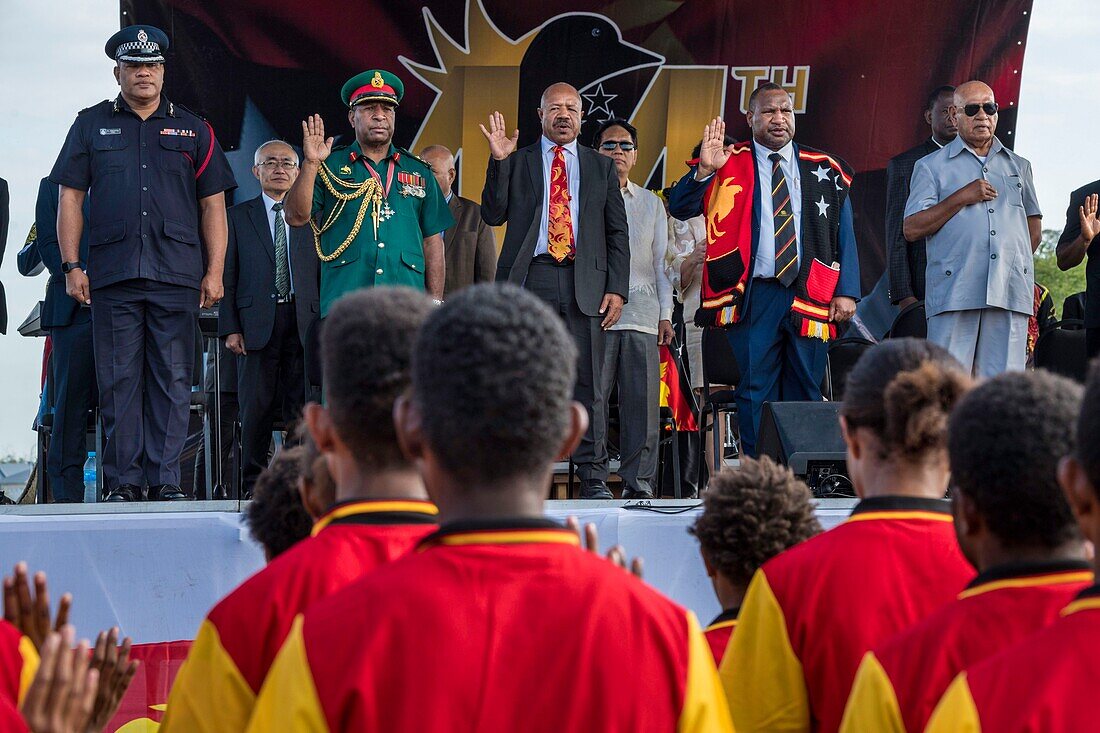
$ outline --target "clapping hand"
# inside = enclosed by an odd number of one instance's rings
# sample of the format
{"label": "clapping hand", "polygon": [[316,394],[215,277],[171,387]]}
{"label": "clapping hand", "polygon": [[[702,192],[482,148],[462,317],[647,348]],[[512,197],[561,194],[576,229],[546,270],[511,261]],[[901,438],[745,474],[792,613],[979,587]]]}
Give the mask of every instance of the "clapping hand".
{"label": "clapping hand", "polygon": [[87,726],[88,733],[92,733],[103,730],[116,713],[124,695],[137,671],[140,662],[130,659],[131,641],[129,637],[123,639],[121,646],[118,645],[119,630],[113,627],[110,631],[100,632],[92,655],[91,668],[97,671],[99,676],[92,716]]}
{"label": "clapping hand", "polygon": [[725,134],[725,123],[720,117],[716,117],[705,128],[702,141],[698,166],[698,175],[702,177],[708,176],[722,167],[727,161],[732,152],[733,145],[724,146]]}
{"label": "clapping hand", "polygon": [[492,158],[499,161],[503,160],[516,150],[520,131],[516,129],[510,138],[507,134],[503,114],[495,112],[489,117],[489,128],[479,124],[480,129],[488,142]]}
{"label": "clapping hand", "polygon": [[34,577],[35,590],[32,597],[26,563],[20,562],[15,565],[13,576],[3,578],[4,618],[15,627],[33,643],[36,649],[41,650],[50,631],[59,631],[67,624],[71,602],[71,595],[63,594],[59,602],[56,620],[51,623],[48,591],[46,577],[43,572],[36,573]]}
{"label": "clapping hand", "polygon": [[[599,554],[599,543],[598,532],[594,523],[586,523],[582,532],[579,522],[576,517],[571,516],[566,519],[566,526],[577,534],[581,539],[586,550],[594,554]],[[608,550],[605,557],[608,561],[624,570],[628,569],[625,550],[621,546],[617,545]],[[643,576],[643,561],[641,557],[634,557],[629,564],[629,571],[640,580]]]}
{"label": "clapping hand", "polygon": [[323,120],[319,114],[309,115],[307,120],[302,122],[303,136],[303,156],[306,161],[314,163],[319,163],[327,159],[332,149],[334,138],[330,137],[326,138]]}
{"label": "clapping hand", "polygon": [[89,666],[91,661],[87,641],[82,641],[74,647],[74,630],[66,624],[60,632],[50,632],[42,644],[40,666],[21,706],[21,712],[32,733],[89,733],[99,680],[99,671]]}
{"label": "clapping hand", "polygon": [[1100,232],[1100,221],[1097,216],[1098,208],[1098,194],[1092,194],[1085,199],[1085,204],[1079,207],[1079,217],[1081,229],[1081,237],[1087,243],[1091,242],[1094,237]]}

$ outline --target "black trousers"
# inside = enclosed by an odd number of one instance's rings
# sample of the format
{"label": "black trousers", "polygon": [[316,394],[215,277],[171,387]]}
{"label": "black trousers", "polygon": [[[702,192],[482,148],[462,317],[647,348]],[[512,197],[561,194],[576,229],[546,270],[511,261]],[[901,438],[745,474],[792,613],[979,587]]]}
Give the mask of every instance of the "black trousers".
{"label": "black trousers", "polygon": [[196,358],[196,325],[200,296],[197,289],[137,278],[97,289],[92,294],[93,341],[101,411],[106,439],[101,464],[105,486],[108,492],[123,484],[152,486],[180,484],[180,458],[187,437],[192,381]]}
{"label": "black trousers", "polygon": [[52,352],[49,377],[54,401],[53,419],[49,449],[46,459],[46,469],[54,501],[81,503],[84,497],[83,467],[87,457],[87,413],[95,403],[96,382],[90,310],[80,307],[70,325],[51,328]]}
{"label": "black trousers", "polygon": [[1100,354],[1100,327],[1094,328],[1086,328],[1086,351],[1087,357],[1090,361]]}
{"label": "black trousers", "polygon": [[607,421],[607,395],[603,392],[601,373],[604,360],[605,335],[601,327],[601,318],[588,316],[581,312],[576,302],[573,265],[561,266],[534,260],[530,265],[524,287],[545,301],[560,314],[578,349],[577,376],[573,398],[586,407],[589,414],[589,427],[572,457],[582,484],[608,479],[606,439]]}
{"label": "black trousers", "polygon": [[299,338],[294,303],[276,305],[275,321],[269,342],[261,349],[251,350],[239,358],[238,398],[241,424],[242,491],[250,492],[260,474],[268,464],[273,424],[280,420],[289,423],[298,419],[306,394],[303,347]]}

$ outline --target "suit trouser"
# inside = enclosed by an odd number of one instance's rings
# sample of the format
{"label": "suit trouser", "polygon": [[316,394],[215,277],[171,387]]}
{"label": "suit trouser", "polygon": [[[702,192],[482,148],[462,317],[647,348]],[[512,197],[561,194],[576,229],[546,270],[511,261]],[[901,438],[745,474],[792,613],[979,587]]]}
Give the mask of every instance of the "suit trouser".
{"label": "suit trouser", "polygon": [[602,388],[601,372],[604,359],[605,334],[601,327],[601,318],[588,316],[581,312],[576,301],[573,265],[560,266],[534,261],[529,268],[524,287],[542,299],[560,314],[578,349],[577,374],[573,398],[586,407],[589,414],[589,427],[572,456],[582,483],[606,480],[608,476],[606,444],[607,410],[607,398]]}
{"label": "suit trouser", "polygon": [[273,423],[280,419],[288,423],[298,418],[305,400],[304,354],[298,331],[294,303],[281,303],[276,306],[274,323],[270,340],[263,348],[249,351],[238,359],[238,397],[241,425],[242,491],[250,492],[259,476],[268,463]]}
{"label": "suit trouser", "polygon": [[107,491],[124,484],[140,486],[178,485],[180,480],[180,458],[187,436],[193,372],[196,358],[196,339],[199,293],[197,289],[136,278],[92,291],[93,340],[101,410],[106,440],[101,465]]}
{"label": "suit trouser", "polygon": [[657,335],[632,330],[611,330],[606,332],[605,356],[602,368],[602,393],[610,396],[613,385],[618,385],[618,406],[620,430],[620,466],[619,473],[625,488],[636,490],[654,490],[658,459],[657,449],[659,436],[659,394],[660,368]]}
{"label": "suit trouser", "polygon": [[987,308],[944,312],[928,318],[928,340],[944,347],[960,362],[967,371],[977,377],[991,377],[1007,371],[1022,371],[1026,365],[1026,349],[1029,315],[998,308]]}
{"label": "suit trouser", "polygon": [[826,367],[827,344],[820,340],[799,335],[792,324],[790,308],[796,293],[793,288],[783,286],[773,279],[755,279],[751,284],[739,322],[729,328],[728,337],[741,373],[741,380],[735,390],[742,455],[756,457],[756,445],[763,403],[780,401],[821,401],[820,388]]}
{"label": "suit trouser", "polygon": [[88,308],[78,308],[70,325],[49,328],[53,346],[50,375],[53,384],[52,390],[55,395],[50,445],[46,461],[46,469],[54,501],[59,502],[84,502],[83,466],[87,455],[87,414],[95,402],[96,380],[93,352],[91,316]]}

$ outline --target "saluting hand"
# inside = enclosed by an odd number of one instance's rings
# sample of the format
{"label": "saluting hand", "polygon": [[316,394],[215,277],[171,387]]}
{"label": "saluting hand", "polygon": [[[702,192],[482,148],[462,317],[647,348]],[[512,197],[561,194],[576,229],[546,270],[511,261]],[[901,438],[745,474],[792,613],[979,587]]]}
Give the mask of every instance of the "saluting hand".
{"label": "saluting hand", "polygon": [[303,135],[303,156],[307,162],[319,163],[325,160],[331,152],[334,140],[333,136],[325,138],[324,122],[319,114],[314,114],[302,123]]}
{"label": "saluting hand", "polygon": [[725,123],[720,117],[716,117],[705,128],[702,141],[698,166],[699,175],[705,177],[719,169],[726,163],[732,151],[733,146],[724,146],[725,132]]}
{"label": "saluting hand", "polygon": [[503,115],[498,112],[493,112],[489,119],[489,130],[484,125],[478,124],[489,144],[491,156],[498,161],[503,160],[516,150],[520,130],[516,129],[510,138],[507,134]]}
{"label": "saluting hand", "polygon": [[1079,207],[1079,217],[1081,229],[1081,237],[1086,244],[1091,243],[1092,239],[1100,232],[1100,221],[1097,216],[1098,208],[1098,194],[1092,194],[1086,198],[1084,205]]}

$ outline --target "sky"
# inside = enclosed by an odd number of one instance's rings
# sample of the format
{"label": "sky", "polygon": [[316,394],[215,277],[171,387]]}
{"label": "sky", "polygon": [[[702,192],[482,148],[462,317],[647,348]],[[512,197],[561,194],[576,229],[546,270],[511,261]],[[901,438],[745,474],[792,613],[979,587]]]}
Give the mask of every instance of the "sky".
{"label": "sky", "polygon": [[[118,94],[109,63],[102,53],[105,40],[119,27],[118,0],[68,0],[64,3],[23,0],[0,0],[0,127],[0,177],[7,179],[11,192],[11,217],[6,252],[0,275],[7,292],[9,334],[0,337],[0,455],[32,456],[35,438],[31,427],[38,403],[42,340],[21,337],[15,330],[44,292],[44,275],[34,279],[19,276],[14,259],[32,223],[39,179],[47,174],[77,110]],[[1100,96],[1092,91],[1100,64],[1100,14],[1095,13],[1095,0],[1035,0],[1024,65],[1015,150],[1031,161],[1046,228],[1061,229],[1070,191],[1100,176],[1100,151],[1091,144],[1079,144],[1092,138],[1092,127],[1100,116]]]}

